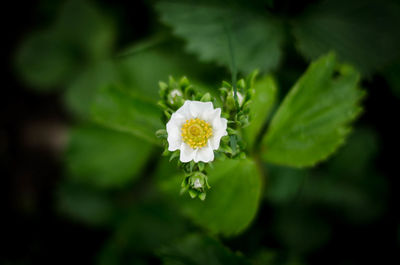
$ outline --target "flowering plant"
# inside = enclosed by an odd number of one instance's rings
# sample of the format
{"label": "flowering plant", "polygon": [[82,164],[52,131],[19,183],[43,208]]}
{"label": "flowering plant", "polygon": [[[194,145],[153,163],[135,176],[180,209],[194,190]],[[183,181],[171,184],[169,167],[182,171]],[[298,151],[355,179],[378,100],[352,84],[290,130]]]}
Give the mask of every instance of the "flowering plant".
{"label": "flowering plant", "polygon": [[217,96],[212,96],[210,92],[201,92],[195,89],[186,77],[182,77],[178,82],[171,76],[168,83],[159,82],[161,100],[157,103],[164,110],[164,119],[167,128],[157,131],[157,135],[164,140],[165,151],[164,155],[170,156],[170,161],[179,156],[178,164],[186,174],[182,182],[181,193],[188,192],[192,198],[198,197],[203,201],[206,196],[206,190],[210,188],[207,175],[206,166],[211,164],[217,157],[240,158],[246,158],[245,150],[246,144],[243,139],[241,129],[249,125],[249,109],[251,102],[251,97],[254,92],[252,86],[256,71],[247,80],[241,79],[233,86],[224,80]]}

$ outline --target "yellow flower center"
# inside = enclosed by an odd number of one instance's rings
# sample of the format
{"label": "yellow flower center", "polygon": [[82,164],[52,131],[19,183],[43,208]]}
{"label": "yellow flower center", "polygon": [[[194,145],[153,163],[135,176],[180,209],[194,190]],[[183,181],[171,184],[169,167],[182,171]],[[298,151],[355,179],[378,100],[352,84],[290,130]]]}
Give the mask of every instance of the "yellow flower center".
{"label": "yellow flower center", "polygon": [[196,148],[200,148],[206,146],[208,140],[212,135],[212,129],[210,125],[210,124],[205,121],[198,118],[193,119],[187,120],[185,124],[181,127],[183,141],[188,144],[191,148],[195,149]]}

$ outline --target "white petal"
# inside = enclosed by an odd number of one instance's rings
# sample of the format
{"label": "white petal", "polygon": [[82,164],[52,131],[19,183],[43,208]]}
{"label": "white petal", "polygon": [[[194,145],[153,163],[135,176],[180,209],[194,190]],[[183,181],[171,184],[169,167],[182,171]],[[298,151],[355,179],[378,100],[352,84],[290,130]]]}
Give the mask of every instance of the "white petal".
{"label": "white petal", "polygon": [[209,144],[206,146],[198,149],[196,154],[194,158],[194,162],[196,162],[196,163],[200,161],[205,163],[210,162],[214,160],[214,154],[213,150]]}
{"label": "white petal", "polygon": [[168,137],[167,136],[168,146],[168,150],[170,151],[174,151],[179,149],[182,143],[181,130],[182,125],[185,121],[184,117],[180,114],[178,113],[174,113],[171,117],[166,126]]}
{"label": "white petal", "polygon": [[168,150],[170,151],[174,151],[179,149],[182,143],[182,138],[179,130],[174,127],[174,128],[169,130],[168,135],[167,142],[168,140]]}
{"label": "white petal", "polygon": [[203,113],[201,118],[206,121],[210,123],[212,125],[215,119],[220,119],[221,111],[221,109],[220,108],[216,108]]}
{"label": "white petal", "polygon": [[213,134],[209,140],[210,146],[213,148],[211,149],[217,150],[219,147],[221,139],[223,136],[227,135],[227,130],[226,132],[227,126],[227,120],[224,118],[219,118],[218,120],[217,118],[213,124]]}
{"label": "white petal", "polygon": [[192,101],[188,100],[187,99],[184,103],[174,114],[176,113],[181,115],[186,119],[191,119],[192,117],[192,115],[190,111],[190,106]]}
{"label": "white petal", "polygon": [[208,112],[213,110],[213,106],[212,102],[206,102],[194,101],[190,101],[190,103],[189,107],[191,115],[195,118],[203,118],[204,114]]}
{"label": "white petal", "polygon": [[190,161],[193,160],[196,155],[197,151],[197,149],[194,149],[190,147],[190,146],[185,143],[182,143],[180,149],[180,161],[185,163]]}

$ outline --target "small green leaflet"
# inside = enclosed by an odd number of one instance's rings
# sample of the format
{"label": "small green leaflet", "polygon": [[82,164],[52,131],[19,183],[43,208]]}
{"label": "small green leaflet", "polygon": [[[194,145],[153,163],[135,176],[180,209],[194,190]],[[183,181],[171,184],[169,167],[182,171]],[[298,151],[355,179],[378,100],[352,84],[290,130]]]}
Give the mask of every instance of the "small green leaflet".
{"label": "small green leaflet", "polygon": [[184,38],[187,42],[187,50],[198,55],[202,61],[211,61],[227,67],[231,66],[231,59],[229,53],[228,30],[230,34],[237,68],[244,73],[250,73],[255,69],[259,69],[263,72],[267,72],[276,67],[281,57],[281,51],[280,47],[284,36],[282,26],[279,22],[267,14],[261,16],[256,13],[226,5],[221,6],[215,5],[201,1],[192,2],[178,1],[173,2],[169,1],[160,1],[156,7],[161,15],[161,20],[172,27],[175,34],[180,37]]}
{"label": "small green leaflet", "polygon": [[350,123],[360,114],[362,109],[359,103],[365,93],[358,88],[359,75],[351,66],[338,64],[334,54],[330,53],[311,64],[306,72],[293,87],[283,101],[272,120],[268,131],[262,142],[263,158],[269,162],[290,166],[299,167],[312,166],[331,155],[344,141],[350,130]]}

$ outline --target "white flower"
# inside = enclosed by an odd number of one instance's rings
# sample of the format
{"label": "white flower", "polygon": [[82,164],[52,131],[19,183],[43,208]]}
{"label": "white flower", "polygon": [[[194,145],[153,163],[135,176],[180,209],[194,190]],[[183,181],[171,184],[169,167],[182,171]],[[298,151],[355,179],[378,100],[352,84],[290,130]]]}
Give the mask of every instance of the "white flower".
{"label": "white flower", "polygon": [[200,161],[205,162],[209,162],[214,160],[214,154],[213,150],[217,150],[219,147],[221,138],[227,134],[227,121],[225,118],[221,118],[221,109],[219,108],[214,109],[213,104],[210,102],[193,101],[187,100],[182,107],[172,114],[171,118],[166,126],[168,135],[168,150],[171,151],[180,150],[180,161],[187,162],[194,160],[196,163]]}

